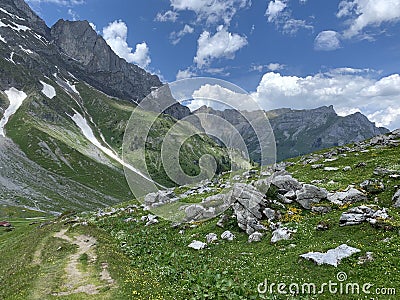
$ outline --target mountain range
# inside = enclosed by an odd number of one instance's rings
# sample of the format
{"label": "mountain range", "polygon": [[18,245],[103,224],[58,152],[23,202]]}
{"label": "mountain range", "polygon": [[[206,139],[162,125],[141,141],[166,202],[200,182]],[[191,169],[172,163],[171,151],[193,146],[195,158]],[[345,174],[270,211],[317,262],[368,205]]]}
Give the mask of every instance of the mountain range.
{"label": "mountain range", "polygon": [[[125,181],[121,161],[124,130],[133,110],[144,97],[163,85],[159,78],[117,56],[99,34],[85,21],[70,21],[60,20],[50,28],[30,8],[23,0],[0,0],[0,117],[1,135],[0,203],[20,205],[56,213],[66,209],[82,210],[104,206],[130,199],[132,195]],[[277,143],[279,160],[331,146],[362,140],[386,132],[384,128],[377,128],[364,116],[358,113],[347,117],[338,117],[331,106],[312,110],[297,111],[286,109],[267,112]],[[171,99],[173,105],[161,116],[151,129],[151,139],[146,142],[146,159],[149,171],[155,181],[166,186],[174,186],[163,168],[160,157],[162,138],[175,122],[192,114],[188,108]],[[185,172],[194,175],[198,173],[200,156],[211,153],[216,159],[219,173],[230,168],[226,149],[205,135],[196,135],[182,148],[180,161]],[[245,140],[254,161],[259,161],[258,144],[248,125],[237,111],[215,111],[210,108],[200,108],[224,117],[237,127]]]}

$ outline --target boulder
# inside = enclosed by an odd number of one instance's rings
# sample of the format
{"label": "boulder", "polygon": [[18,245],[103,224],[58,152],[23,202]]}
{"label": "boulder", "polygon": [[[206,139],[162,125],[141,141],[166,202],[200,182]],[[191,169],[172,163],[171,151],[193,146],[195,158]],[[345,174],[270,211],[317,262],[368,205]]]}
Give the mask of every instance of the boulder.
{"label": "boulder", "polygon": [[273,177],[271,181],[271,184],[277,187],[278,189],[286,191],[286,192],[298,190],[302,188],[302,185],[294,178],[290,175],[279,175],[274,177]]}
{"label": "boulder", "polygon": [[329,250],[325,253],[317,252],[311,252],[304,254],[300,255],[302,258],[313,261],[318,265],[327,264],[327,265],[331,265],[335,267],[337,267],[341,260],[361,251],[361,250],[349,246],[345,244],[343,244],[334,249]]}
{"label": "boulder", "polygon": [[352,203],[365,201],[368,199],[366,195],[360,191],[351,187],[348,187],[346,191],[343,192],[329,193],[327,197],[329,201],[333,203],[338,205],[342,205],[346,203]]}
{"label": "boulder", "polygon": [[303,208],[307,209],[311,209],[313,203],[318,203],[322,200],[326,199],[328,194],[326,190],[325,189],[314,186],[315,185],[304,184],[301,190],[296,191],[296,200]]}
{"label": "boulder", "polygon": [[332,211],[332,208],[328,206],[313,206],[312,208],[312,212],[315,213],[322,214],[326,214]]}

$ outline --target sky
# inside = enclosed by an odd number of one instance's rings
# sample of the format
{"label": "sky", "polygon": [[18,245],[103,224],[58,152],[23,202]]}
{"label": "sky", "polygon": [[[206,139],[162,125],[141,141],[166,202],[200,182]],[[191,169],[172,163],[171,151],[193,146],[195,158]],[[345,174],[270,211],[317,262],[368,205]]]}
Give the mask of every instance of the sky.
{"label": "sky", "polygon": [[361,112],[378,125],[393,129],[400,127],[400,0],[199,0],[50,0],[27,0],[28,4],[51,26],[59,19],[78,20],[87,20],[119,56],[157,75],[165,82],[172,82],[179,79],[202,76],[213,77],[234,83],[248,92],[264,110],[285,107],[296,109],[308,109],[332,104],[339,115]]}

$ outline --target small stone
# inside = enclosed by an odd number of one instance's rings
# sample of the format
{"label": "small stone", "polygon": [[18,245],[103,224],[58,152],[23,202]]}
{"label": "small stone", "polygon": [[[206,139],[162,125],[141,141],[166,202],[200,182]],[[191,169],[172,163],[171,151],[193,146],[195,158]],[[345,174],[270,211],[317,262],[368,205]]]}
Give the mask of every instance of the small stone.
{"label": "small stone", "polygon": [[318,223],[316,227],[316,230],[321,231],[325,231],[329,229],[330,227],[331,226],[327,223],[323,221],[322,221]]}
{"label": "small stone", "polygon": [[249,243],[256,242],[260,242],[263,236],[263,234],[259,232],[255,232],[253,233],[249,236],[248,241]]}
{"label": "small stone", "polygon": [[358,264],[360,265],[364,264],[368,262],[372,262],[374,259],[372,255],[374,254],[371,252],[366,252],[365,256],[363,256],[359,257],[359,259]]}
{"label": "small stone", "polygon": [[347,172],[352,170],[351,166],[345,166],[343,169],[343,171]]}
{"label": "small stone", "polygon": [[201,242],[201,241],[194,240],[187,246],[189,247],[196,250],[200,250],[205,248],[206,247],[206,243]]}
{"label": "small stone", "polygon": [[275,243],[282,240],[289,240],[294,232],[294,231],[287,228],[277,228],[272,234],[271,243]]}
{"label": "small stone", "polygon": [[332,208],[328,206],[313,206],[312,208],[312,212],[315,213],[324,214],[328,213],[332,211]]}
{"label": "small stone", "polygon": [[218,236],[214,233],[210,233],[206,235],[207,244],[213,243],[214,242],[218,240]]}
{"label": "small stone", "polygon": [[229,241],[233,241],[234,238],[235,240],[235,235],[229,231],[226,231],[221,234],[221,239],[224,239]]}
{"label": "small stone", "polygon": [[324,171],[338,171],[339,169],[340,168],[334,167],[324,167]]}

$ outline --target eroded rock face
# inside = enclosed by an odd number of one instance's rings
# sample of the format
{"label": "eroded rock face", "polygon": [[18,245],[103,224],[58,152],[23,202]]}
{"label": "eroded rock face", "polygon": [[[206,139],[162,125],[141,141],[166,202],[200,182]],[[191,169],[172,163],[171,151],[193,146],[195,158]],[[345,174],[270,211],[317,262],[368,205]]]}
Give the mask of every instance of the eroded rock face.
{"label": "eroded rock face", "polygon": [[264,195],[251,185],[243,184],[235,184],[233,188],[231,202],[233,203],[232,206],[234,210],[234,214],[237,219],[238,225],[241,229],[246,231],[246,233],[250,235],[257,231],[261,231],[267,229],[258,221],[263,217],[262,212],[265,207],[264,199]]}
{"label": "eroded rock face", "polygon": [[128,63],[116,55],[108,45],[104,39],[93,30],[87,21],[71,21],[59,20],[51,29],[51,37],[54,42],[66,56],[65,58],[74,76],[80,70],[78,77],[86,81],[90,84],[102,91],[113,96],[132,101],[139,102],[150,93],[152,87],[160,87],[162,84],[157,76],[152,75],[135,65]]}

